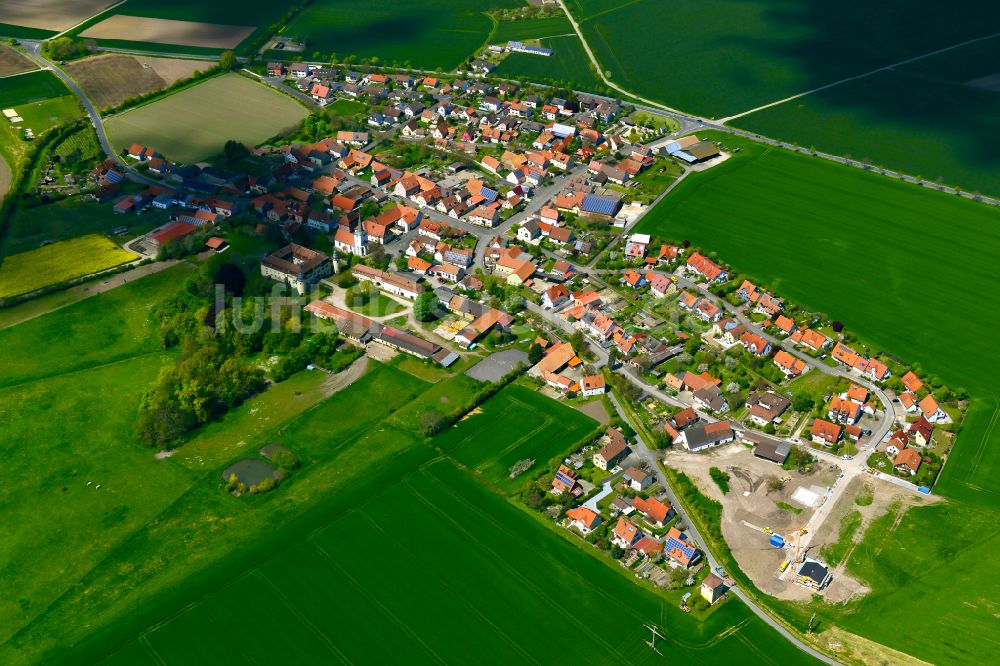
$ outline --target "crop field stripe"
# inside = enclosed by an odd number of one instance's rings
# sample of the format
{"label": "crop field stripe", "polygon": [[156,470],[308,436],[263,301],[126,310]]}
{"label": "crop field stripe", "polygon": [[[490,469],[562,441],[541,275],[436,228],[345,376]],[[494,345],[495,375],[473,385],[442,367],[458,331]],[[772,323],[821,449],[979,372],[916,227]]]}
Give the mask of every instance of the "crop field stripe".
{"label": "crop field stripe", "polygon": [[412,630],[408,623],[404,622],[399,618],[375,596],[370,593],[365,585],[360,582],[319,544],[311,536],[309,540],[311,544],[331,565],[337,569],[340,573],[355,589],[369,600],[372,604],[380,609],[384,615],[398,626],[401,631],[405,633],[418,644],[435,660],[441,664],[448,664],[445,660],[421,639],[419,635]]}
{"label": "crop field stripe", "polygon": [[[547,597],[546,592],[538,587],[505,561],[495,550],[468,531],[464,525],[450,516],[430,501],[413,486],[410,478],[403,481],[417,500],[446,522],[451,524],[459,532],[465,535],[470,542],[476,544],[484,551],[494,556],[496,563],[510,574],[512,578],[519,580],[525,587],[534,591],[542,598]],[[445,483],[440,483],[440,487],[458,501],[504,532],[529,547],[530,543],[523,541],[523,537],[511,531],[463,497],[457,493]],[[624,661],[628,661],[617,649],[595,633],[576,617],[572,611],[553,602],[553,609],[558,608],[561,614],[568,619],[585,634],[591,633],[593,639],[598,642],[611,654],[616,655]]]}
{"label": "crop field stripe", "polygon": [[970,480],[973,476],[980,463],[985,452],[1000,415],[1000,398],[993,396],[994,409],[990,420],[983,433],[976,451],[969,466],[966,476],[966,481]]}
{"label": "crop field stripe", "polygon": [[493,456],[482,461],[476,468],[481,469],[493,463],[505,454],[518,448],[521,444],[529,441],[537,435],[548,429],[556,421],[550,416],[542,412],[536,408],[514,398],[509,398],[510,402],[509,406],[504,410],[503,414],[515,409],[522,408],[541,417],[542,421],[536,428],[524,434],[518,439],[500,451],[495,452]]}
{"label": "crop field stripe", "polygon": [[518,643],[485,615],[456,588],[449,583],[445,578],[431,569],[425,559],[420,556],[420,551],[416,550],[394,537],[379,525],[369,513],[363,514],[373,528],[382,535],[385,540],[395,545],[397,550],[403,552],[408,552],[412,559],[423,562],[427,573],[443,588],[448,590],[454,599],[458,599],[466,609],[492,628],[495,634],[506,642],[528,662],[538,664],[542,663],[529,653],[524,650]]}
{"label": "crop field stripe", "polygon": [[[251,572],[255,578],[261,580],[271,589],[284,605],[298,620],[318,637],[329,649],[333,655],[344,664],[353,664],[354,662],[341,652],[333,641],[309,619],[308,615],[299,610],[282,589],[258,568]],[[317,547],[315,543],[310,544]]]}
{"label": "crop field stripe", "polygon": [[146,632],[145,632],[138,637],[139,642],[154,661],[162,666],[167,666],[167,664],[149,642]]}

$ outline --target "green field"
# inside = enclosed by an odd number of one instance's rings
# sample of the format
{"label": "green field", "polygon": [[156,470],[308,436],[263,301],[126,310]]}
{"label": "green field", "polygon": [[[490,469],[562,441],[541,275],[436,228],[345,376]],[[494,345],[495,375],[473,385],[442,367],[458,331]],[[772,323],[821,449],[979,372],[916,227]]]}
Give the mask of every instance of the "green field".
{"label": "green field", "polygon": [[[516,0],[491,0],[487,3],[469,3],[462,0],[421,0],[401,4],[392,0],[314,0],[283,29],[281,34],[306,41],[306,54],[328,59],[334,52],[340,61],[349,56],[364,59],[378,58],[380,64],[408,64],[417,69],[452,70],[485,45],[491,31],[492,21],[484,12],[491,7],[515,7],[522,4]],[[280,57],[287,54],[282,51],[268,51],[267,57]]]}
{"label": "green field", "polygon": [[1000,31],[1000,6],[973,0],[960,0],[941,13],[939,4],[928,0],[893,0],[881,3],[857,2],[838,5],[836,12],[813,0],[761,0],[753,3],[736,0],[617,0],[611,5],[601,0],[570,0],[568,4],[601,64],[616,83],[639,94],[684,110],[716,117],[737,113],[833,82],[979,37]]}
{"label": "green field", "polygon": [[32,28],[8,24],[0,23],[0,37],[20,39],[44,39],[57,33],[54,31]]}
{"label": "green field", "polygon": [[[907,566],[905,584],[886,585],[888,565],[875,565],[874,592],[860,604],[861,611],[836,618],[846,628],[922,658],[941,663],[966,663],[973,646],[950,641],[956,623],[974,628],[992,621],[992,610],[973,601],[948,605],[949,613],[923,618],[919,629],[898,632],[898,625],[940,593],[956,600],[967,595],[967,577],[977,570],[981,583],[976,592],[989,599],[1000,596],[996,562],[981,555],[996,539],[996,532],[971,528],[989,517],[995,523],[1000,503],[1000,433],[995,428],[1000,390],[994,366],[993,331],[1000,321],[995,310],[983,309],[981,295],[1000,289],[1000,277],[993,268],[1000,245],[1000,212],[990,207],[798,154],[724,137],[726,144],[743,148],[729,162],[687,179],[639,224],[638,230],[702,245],[746,275],[813,310],[828,313],[881,349],[939,375],[948,385],[968,388],[974,399],[954,450],[935,489],[950,498],[954,510],[937,507],[912,509],[895,531],[868,534],[881,540],[881,562],[896,562],[915,553],[914,539],[926,539],[928,553],[936,553],[933,567]],[[954,313],[976,311],[977,315],[956,326]],[[848,566],[857,567],[862,555],[856,551]],[[871,622],[872,613],[895,620]],[[972,654],[985,659],[990,645]]]}
{"label": "green field", "polygon": [[740,118],[733,123],[752,131],[823,151],[869,161],[875,165],[901,171],[924,179],[990,195],[1000,195],[1000,125],[995,121],[1000,115],[1000,93],[905,71],[889,71],[844,84]]}
{"label": "green field", "polygon": [[27,252],[7,256],[0,265],[0,299],[28,293],[56,283],[64,282],[109,269],[139,258],[135,254],[124,250],[104,236],[93,234],[53,244]]}
{"label": "green field", "polygon": [[435,443],[451,457],[506,491],[512,491],[523,484],[527,476],[511,480],[508,471],[517,461],[535,458],[537,467],[544,467],[554,458],[570,454],[569,448],[597,426],[597,422],[580,412],[557,404],[534,391],[523,386],[511,385],[482,405],[479,410],[436,438]]}
{"label": "green field", "polygon": [[219,153],[227,140],[236,139],[248,144],[257,145],[272,137],[295,128],[308,111],[291,98],[239,75],[230,74],[210,79],[149,104],[114,115],[105,123],[112,143],[117,147],[127,147],[134,142],[144,144],[174,160],[188,162],[205,159]]}
{"label": "green field", "polygon": [[499,22],[490,38],[490,42],[494,44],[505,44],[509,41],[524,41],[549,37],[570,35],[575,36],[573,29],[567,18],[562,15],[543,18]]}
{"label": "green field", "polygon": [[46,69],[23,74],[0,78],[0,107],[5,108],[17,108],[18,106],[62,96],[67,95],[69,91],[56,75]]}
{"label": "green field", "polygon": [[574,36],[565,36],[540,39],[540,45],[555,50],[551,56],[541,56],[522,53],[510,53],[493,73],[497,76],[528,82],[538,82],[587,91],[600,92],[605,88],[590,68],[590,63],[578,38]]}

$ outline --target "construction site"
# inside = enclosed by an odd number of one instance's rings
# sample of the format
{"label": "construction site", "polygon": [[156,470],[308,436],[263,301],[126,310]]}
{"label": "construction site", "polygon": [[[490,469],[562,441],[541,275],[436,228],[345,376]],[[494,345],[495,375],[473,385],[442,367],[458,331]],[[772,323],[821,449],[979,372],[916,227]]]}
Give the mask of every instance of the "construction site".
{"label": "construction site", "polygon": [[[782,599],[807,600],[818,591],[833,603],[866,591],[859,583],[833,569],[815,581],[799,575],[805,561],[818,561],[821,566],[806,566],[807,573],[826,568],[819,553],[829,538],[836,540],[840,530],[830,524],[840,520],[830,515],[834,507],[826,505],[827,493],[841,478],[840,467],[825,459],[808,466],[808,471],[786,470],[771,462],[755,457],[750,449],[739,443],[734,443],[697,456],[680,450],[671,450],[664,457],[666,464],[683,472],[692,479],[705,494],[723,504],[722,521],[723,534],[741,568],[762,591]],[[708,472],[713,466],[729,474],[729,492],[724,494]],[[844,501],[853,502],[854,493],[846,492],[837,504]]]}

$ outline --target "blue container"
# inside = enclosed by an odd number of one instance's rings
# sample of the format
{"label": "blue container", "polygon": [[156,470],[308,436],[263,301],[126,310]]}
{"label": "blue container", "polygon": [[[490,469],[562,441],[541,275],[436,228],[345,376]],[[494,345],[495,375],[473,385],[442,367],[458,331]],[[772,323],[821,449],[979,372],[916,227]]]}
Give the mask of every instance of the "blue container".
{"label": "blue container", "polygon": [[925,494],[930,494],[931,490],[930,488],[925,486],[922,486],[918,488],[918,492]]}
{"label": "blue container", "polygon": [[783,548],[785,544],[783,537],[777,534],[773,534],[769,540],[770,545],[779,548]]}

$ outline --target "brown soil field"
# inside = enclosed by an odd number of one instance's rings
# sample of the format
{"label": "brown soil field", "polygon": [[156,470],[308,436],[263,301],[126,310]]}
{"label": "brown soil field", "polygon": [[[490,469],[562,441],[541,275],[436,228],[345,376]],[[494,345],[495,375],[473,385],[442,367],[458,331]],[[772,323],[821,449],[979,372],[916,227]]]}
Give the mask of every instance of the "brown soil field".
{"label": "brown soil field", "polygon": [[97,14],[112,4],[114,0],[3,0],[0,4],[0,23],[47,30],[62,31],[72,27]]}
{"label": "brown soil field", "polygon": [[100,22],[81,33],[82,38],[109,39],[227,49],[235,47],[254,32],[255,28],[250,26],[226,25],[129,16],[118,14]]}
{"label": "brown soil field", "polygon": [[38,68],[32,61],[14,49],[6,45],[0,44],[0,76],[5,76],[30,71]]}
{"label": "brown soil field", "polygon": [[181,79],[189,77],[196,71],[210,68],[212,63],[203,61],[112,54],[93,57],[69,63],[64,68],[82,87],[98,109],[116,106],[128,98],[164,88]]}

